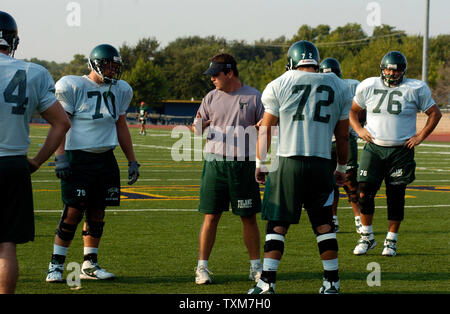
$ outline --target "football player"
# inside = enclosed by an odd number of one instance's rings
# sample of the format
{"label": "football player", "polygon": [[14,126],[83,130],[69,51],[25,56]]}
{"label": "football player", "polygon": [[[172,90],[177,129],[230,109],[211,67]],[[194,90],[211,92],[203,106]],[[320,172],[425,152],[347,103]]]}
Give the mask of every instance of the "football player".
{"label": "football player", "polygon": [[[358,202],[361,213],[361,237],[353,252],[356,256],[366,254],[368,250],[374,248],[376,243],[373,233],[372,222],[375,209],[374,199],[384,179],[386,187],[388,230],[384,243],[382,256],[395,256],[397,249],[397,233],[404,216],[405,194],[406,186],[415,180],[415,172],[414,147],[422,143],[434,129],[442,116],[438,107],[432,98],[429,87],[422,81],[406,78],[407,62],[406,58],[400,51],[391,51],[382,58],[380,65],[381,76],[364,79],[357,88],[350,114],[350,124],[361,138],[367,142],[361,154],[357,177],[359,194]],[[418,111],[423,111],[428,117],[426,124],[420,132],[416,133],[416,116]],[[358,122],[358,113],[365,108],[367,113],[367,122],[364,128]]]}
{"label": "football player", "polygon": [[[339,292],[340,284],[338,269],[338,244],[333,224],[331,207],[334,193],[334,184],[333,173],[329,170],[331,161],[332,135],[336,136],[337,166],[334,175],[338,185],[342,186],[345,181],[345,172],[347,167],[349,122],[348,115],[350,108],[351,91],[348,85],[336,76],[319,73],[319,51],[313,43],[303,40],[292,44],[287,53],[288,65],[285,73],[267,85],[262,95],[262,100],[265,110],[263,118],[259,128],[255,177],[258,183],[266,183],[262,207],[262,219],[267,221],[264,251],[263,271],[257,285],[249,290],[249,294],[265,294],[274,293],[277,270],[284,251],[285,238],[291,224],[298,224],[304,206],[309,217],[316,239],[324,271],[322,286],[318,292],[325,294],[335,294]],[[270,127],[278,124],[279,129],[277,155],[279,159],[277,170],[269,173],[266,181],[267,169],[264,169],[265,157],[271,138]]]}
{"label": "football player", "polygon": [[[358,136],[354,130],[350,127],[349,130],[349,152],[346,173],[346,181],[344,185],[344,189],[347,193],[348,199],[353,211],[355,224],[357,233],[361,233],[359,230],[361,226],[360,213],[357,202],[358,198],[356,177],[358,164],[358,153],[357,140]],[[320,65],[320,73],[333,73],[342,79],[342,71],[339,62],[334,58],[325,58]],[[335,231],[339,233],[339,225],[337,213],[339,198],[339,188],[336,184],[334,190],[335,191],[333,205],[332,204],[333,216],[333,222],[335,226]],[[360,82],[358,80],[350,79],[343,79],[349,85],[352,92],[352,97],[353,97],[357,86]],[[332,166],[332,171],[336,166],[336,143],[333,135],[332,158],[333,163]]]}
{"label": "football player", "polygon": [[145,123],[146,125],[147,115],[148,113],[146,105],[144,101],[142,101],[140,105],[139,114],[139,121],[141,125],[139,135],[146,135],[146,130]]}
{"label": "football player", "polygon": [[72,126],[56,152],[55,161],[56,176],[61,179],[62,201],[64,206],[61,218],[57,226],[52,257],[47,273],[46,282],[62,282],[62,275],[66,254],[79,224],[85,215],[82,235],[84,246],[84,261],[81,268],[81,279],[112,279],[114,275],[99,266],[97,259],[99,243],[103,233],[105,210],[106,206],[120,206],[120,171],[113,151],[119,144],[128,161],[129,184],[133,184],[139,177],[139,165],[136,160],[125,114],[133,95],[132,89],[127,82],[120,80],[122,61],[118,50],[109,44],[102,44],[95,47],[90,54],[89,59],[90,74],[83,76],[64,76],[56,84],[56,95],[70,118]]}
{"label": "football player", "polygon": [[[13,57],[19,43],[18,28],[14,18],[8,13],[0,11],[0,96],[0,160],[0,197],[2,201],[0,208],[0,293],[14,293],[18,277],[18,264],[15,245],[33,241],[35,236],[32,190],[30,174],[37,170],[55,151],[70,126],[70,122],[54,94],[54,82],[49,72],[40,65],[15,59]],[[46,139],[38,153],[31,159],[26,158],[30,143],[29,134],[29,123],[35,110],[51,125]]]}

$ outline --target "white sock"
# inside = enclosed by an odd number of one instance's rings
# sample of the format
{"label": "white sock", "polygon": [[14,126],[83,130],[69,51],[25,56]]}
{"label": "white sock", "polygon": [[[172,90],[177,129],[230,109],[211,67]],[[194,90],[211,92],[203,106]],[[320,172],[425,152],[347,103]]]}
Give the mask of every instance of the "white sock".
{"label": "white sock", "polygon": [[339,270],[338,269],[338,258],[330,260],[322,260],[324,270],[329,271]]}
{"label": "white sock", "polygon": [[98,254],[98,248],[92,247],[84,247],[84,255],[93,254]]}
{"label": "white sock", "polygon": [[269,258],[264,258],[263,265],[263,271],[277,271],[280,261],[280,260]]}
{"label": "white sock", "polygon": [[198,260],[198,263],[197,268],[201,267],[199,266],[204,266],[206,269],[208,266],[208,260]]}
{"label": "white sock", "polygon": [[253,267],[257,267],[261,265],[261,263],[260,259],[256,259],[254,260],[250,260],[251,266]]}
{"label": "white sock", "polygon": [[333,219],[337,224],[338,220],[338,216],[333,216]]}
{"label": "white sock", "polygon": [[354,217],[355,223],[357,222],[361,223],[361,217],[360,216],[356,216]]}
{"label": "white sock", "polygon": [[67,255],[68,247],[65,247],[54,244],[53,254],[58,255],[66,256]]}
{"label": "white sock", "polygon": [[361,234],[369,234],[369,239],[373,239],[374,238],[373,234],[373,230],[372,225],[366,226],[362,225],[361,229],[359,230],[361,230]]}
{"label": "white sock", "polygon": [[389,232],[388,232],[386,236],[386,239],[394,240],[397,241],[397,233]]}

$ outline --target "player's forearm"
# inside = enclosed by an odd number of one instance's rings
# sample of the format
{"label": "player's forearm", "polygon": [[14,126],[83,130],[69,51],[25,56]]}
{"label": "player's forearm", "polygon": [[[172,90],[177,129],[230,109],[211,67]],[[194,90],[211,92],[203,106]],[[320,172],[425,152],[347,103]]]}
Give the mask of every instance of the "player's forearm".
{"label": "player's forearm", "polygon": [[428,117],[426,123],[422,130],[420,131],[419,135],[422,141],[426,139],[433,131],[439,122],[442,116],[442,115],[438,107],[432,108],[434,107],[434,105],[428,113],[427,111]]}

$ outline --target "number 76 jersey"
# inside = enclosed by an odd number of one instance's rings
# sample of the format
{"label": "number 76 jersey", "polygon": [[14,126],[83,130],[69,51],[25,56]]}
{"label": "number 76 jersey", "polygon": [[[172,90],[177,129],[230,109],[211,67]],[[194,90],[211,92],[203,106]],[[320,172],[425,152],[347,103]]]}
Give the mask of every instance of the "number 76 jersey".
{"label": "number 76 jersey", "polygon": [[110,88],[109,84],[97,84],[86,76],[63,76],[55,85],[56,91],[56,96],[64,108],[66,112],[72,116],[71,121],[71,127],[66,135],[66,139],[65,150],[85,150],[95,152],[99,152],[114,148],[118,145],[118,141],[116,129],[116,122],[120,115],[125,114],[133,95],[132,89],[127,82],[120,80]]}
{"label": "number 76 jersey", "polygon": [[416,120],[417,112],[421,111],[425,112],[436,103],[431,96],[431,92],[427,85],[423,82],[415,79],[403,79],[402,83],[395,87],[386,87],[380,77],[372,77],[366,79],[359,84],[355,92],[354,100],[359,106],[367,111],[367,123],[365,127],[374,138],[374,143],[381,146],[400,146],[407,140],[416,134]]}

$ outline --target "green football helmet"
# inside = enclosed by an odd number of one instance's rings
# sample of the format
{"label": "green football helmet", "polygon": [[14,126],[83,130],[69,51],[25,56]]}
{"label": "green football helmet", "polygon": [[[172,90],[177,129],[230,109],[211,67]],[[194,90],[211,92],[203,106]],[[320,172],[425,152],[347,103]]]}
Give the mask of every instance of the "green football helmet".
{"label": "green football helmet", "polygon": [[287,53],[287,59],[288,63],[286,66],[286,70],[292,70],[297,68],[301,66],[313,66],[317,68],[319,67],[319,62],[320,58],[318,49],[314,44],[306,40],[302,40],[292,44]]}
{"label": "green football helmet", "polygon": [[[381,77],[385,85],[389,87],[395,86],[399,85],[402,81],[406,72],[407,66],[407,61],[405,56],[401,52],[397,51],[391,51],[384,56],[381,61],[380,65]],[[392,75],[388,75],[384,74],[384,69],[389,69],[402,71],[399,75],[394,74]]]}
{"label": "green football helmet", "polygon": [[329,73],[333,72],[334,73],[340,78],[342,78],[342,74],[339,62],[334,58],[332,58],[331,57],[323,60],[320,64],[320,66],[319,71],[322,73]]}
{"label": "green football helmet", "polygon": [[0,11],[0,46],[4,46],[9,47],[10,55],[13,56],[16,49],[19,43],[18,30],[17,24],[12,16],[6,12]]}
{"label": "green football helmet", "polygon": [[108,44],[102,44],[95,47],[91,52],[89,58],[89,64],[90,68],[96,72],[102,79],[105,84],[116,84],[120,77],[122,72],[122,68],[123,64],[122,59],[118,50],[112,46]]}

